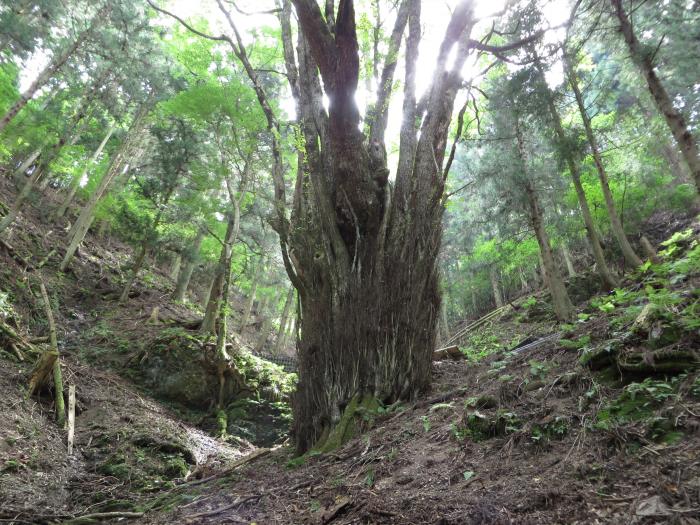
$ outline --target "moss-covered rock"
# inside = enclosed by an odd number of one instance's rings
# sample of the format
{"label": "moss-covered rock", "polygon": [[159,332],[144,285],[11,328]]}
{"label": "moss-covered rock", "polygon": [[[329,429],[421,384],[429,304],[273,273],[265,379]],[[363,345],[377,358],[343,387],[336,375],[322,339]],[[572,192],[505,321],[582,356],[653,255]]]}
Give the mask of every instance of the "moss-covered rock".
{"label": "moss-covered rock", "polygon": [[[219,397],[219,364],[213,344],[185,330],[169,328],[149,344],[134,373],[158,398],[177,403],[196,410],[210,410]],[[264,398],[274,401],[287,401],[295,387],[296,375],[287,373],[279,366],[245,352],[237,341],[229,351],[233,358],[226,368],[223,395],[223,404],[227,405],[241,398]]]}

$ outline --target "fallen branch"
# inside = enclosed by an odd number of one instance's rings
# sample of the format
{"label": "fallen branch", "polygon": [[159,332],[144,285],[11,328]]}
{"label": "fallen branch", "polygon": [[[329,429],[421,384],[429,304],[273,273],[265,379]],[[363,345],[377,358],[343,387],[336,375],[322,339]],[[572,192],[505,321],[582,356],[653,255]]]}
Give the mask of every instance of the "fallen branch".
{"label": "fallen branch", "polygon": [[463,336],[481,326],[487,322],[504,313],[508,309],[513,307],[509,304],[494,310],[459,330],[445,342],[446,345],[450,345],[460,340]]}
{"label": "fallen branch", "polygon": [[453,360],[457,360],[465,357],[457,345],[454,345],[439,349],[433,352],[432,360],[435,361],[445,359],[449,357],[453,359]]}
{"label": "fallen branch", "polygon": [[8,325],[0,321],[0,335],[3,335],[8,341],[9,339],[9,344],[14,344],[22,350],[29,351],[33,350],[32,345],[28,342],[14,329]]}
{"label": "fallen branch", "polygon": [[461,387],[456,389],[440,394],[429,399],[424,401],[418,402],[413,406],[413,410],[427,406],[445,402],[453,398],[463,394],[467,392],[469,388]]}
{"label": "fallen branch", "polygon": [[238,498],[232,503],[216,509],[209,511],[193,514],[185,517],[186,520],[191,520],[204,517],[209,517],[217,515],[241,505],[244,503],[253,499],[259,499],[263,496],[259,495],[254,495],[244,498]]}
{"label": "fallen branch", "polygon": [[49,327],[49,336],[51,351],[57,355],[53,365],[54,394],[56,413],[56,418],[58,426],[62,428],[65,424],[65,407],[63,395],[63,385],[58,348],[55,322],[51,306],[46,288],[42,279],[39,276],[39,284],[42,298],[43,298],[45,310]]}
{"label": "fallen branch", "polygon": [[87,514],[75,517],[67,521],[67,523],[83,521],[88,520],[105,520],[117,518],[139,518],[144,516],[144,512],[120,512],[117,511],[113,512],[102,512]]}
{"label": "fallen branch", "polygon": [[270,453],[272,449],[266,448],[262,448],[234,462],[226,469],[211,476],[190,482],[185,483],[176,487],[173,490],[179,489],[183,487],[191,487],[206,483],[224,476],[232,472],[236,469],[256,459],[264,456]]}

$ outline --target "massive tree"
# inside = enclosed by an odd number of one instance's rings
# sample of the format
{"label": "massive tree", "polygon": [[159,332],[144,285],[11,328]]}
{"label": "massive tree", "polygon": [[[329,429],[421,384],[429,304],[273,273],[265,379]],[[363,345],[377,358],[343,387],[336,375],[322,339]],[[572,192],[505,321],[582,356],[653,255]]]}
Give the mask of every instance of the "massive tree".
{"label": "massive tree", "polygon": [[[440,247],[445,177],[443,162],[456,95],[462,84],[461,70],[468,53],[478,44],[469,38],[475,23],[472,1],[461,1],[452,14],[435,62],[434,81],[419,105],[415,93],[416,60],[420,38],[420,1],[404,0],[399,6],[390,50],[384,62],[378,97],[364,124],[369,131],[369,140],[360,132],[361,116],[355,101],[360,66],[353,0],[340,0],[336,14],[330,1],[324,15],[314,0],[293,0],[301,30],[294,60],[287,2],[281,15],[287,72],[298,104],[298,115],[305,146],[300,165],[290,220],[281,212],[277,226],[290,277],[299,294],[301,330],[299,342],[299,385],[294,407],[295,415],[294,430],[298,452],[336,441],[331,433],[344,411],[372,399],[387,403],[413,398],[429,386],[431,356],[435,342],[440,305],[436,259]],[[394,188],[387,184],[384,138],[388,100],[404,23],[408,25],[401,134]],[[456,46],[456,58],[448,68],[448,57]],[[328,112],[323,108],[322,95],[329,97]]]}
{"label": "massive tree", "polygon": [[[463,83],[461,72],[469,54],[475,49],[501,53],[518,45],[493,46],[470,38],[476,21],[471,0],[462,0],[451,14],[435,63],[434,82],[419,102],[416,96],[416,63],[421,35],[421,1],[401,0],[378,77],[377,98],[364,120],[355,100],[361,68],[354,0],[326,1],[324,13],[315,0],[282,0],[278,2],[287,77],[296,105],[299,151],[298,168],[290,210],[286,198],[282,144],[283,128],[261,77],[251,61],[231,13],[221,0],[216,1],[233,34],[208,35],[148,0],[152,8],[174,17],[199,36],[228,43],[248,76],[268,123],[275,195],[273,226],[278,232],[284,265],[298,294],[300,333],[298,340],[299,380],[295,402],[293,431],[299,453],[315,446],[326,449],[343,439],[353,407],[363,403],[387,403],[414,398],[429,386],[431,356],[435,343],[440,306],[436,260],[440,247],[446,171],[443,164],[455,99]],[[403,83],[403,120],[400,134],[399,157],[393,187],[389,182],[384,139],[387,115],[402,38],[407,26],[405,77]],[[291,20],[292,3],[299,23],[298,40],[293,42]]]}

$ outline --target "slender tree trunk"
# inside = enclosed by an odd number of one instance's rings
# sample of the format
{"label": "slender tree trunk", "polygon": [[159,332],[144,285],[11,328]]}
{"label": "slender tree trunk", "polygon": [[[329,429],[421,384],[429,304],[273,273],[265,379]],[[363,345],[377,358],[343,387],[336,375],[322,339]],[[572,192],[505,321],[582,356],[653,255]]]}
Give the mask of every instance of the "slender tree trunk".
{"label": "slender tree trunk", "polygon": [[296,341],[296,319],[291,317],[289,324],[289,328],[285,331],[283,345],[282,343],[282,348],[287,348],[289,341],[289,337],[292,336],[294,337],[294,341]]}
{"label": "slender tree trunk", "polygon": [[39,157],[42,151],[43,147],[34,150],[20,165],[13,173],[13,180],[19,184],[17,185],[22,185],[27,181],[25,176],[26,172],[29,168]]}
{"label": "slender tree trunk", "polygon": [[40,290],[44,304],[49,328],[49,337],[51,350],[58,356],[53,365],[54,393],[57,423],[60,428],[63,428],[65,424],[65,407],[63,395],[63,383],[59,351],[58,347],[56,327],[51,305],[43,280],[40,280]]}
{"label": "slender tree trunk", "polygon": [[643,263],[632,247],[628,239],[617,211],[613,196],[609,186],[609,182],[606,170],[602,160],[596,137],[593,131],[590,118],[587,112],[584,100],[578,84],[578,79],[572,65],[567,61],[566,67],[569,81],[575,96],[586,134],[594,161],[599,177],[613,233],[617,240],[625,259],[629,265],[636,268]]}
{"label": "slender tree trunk", "polygon": [[[263,321],[259,335],[254,347],[256,353],[259,353],[263,351],[266,345],[269,338],[272,324],[272,314],[266,314],[262,309],[259,314],[264,315]],[[273,307],[277,305],[279,297],[276,293],[273,299],[270,303]]]}
{"label": "slender tree trunk", "polygon": [[618,284],[605,259],[598,232],[594,223],[585,191],[581,182],[580,167],[578,162],[574,157],[571,149],[567,147],[567,138],[558,112],[550,91],[546,84],[540,62],[536,61],[536,65],[540,74],[540,78],[547,90],[546,94],[547,104],[554,126],[557,137],[560,143],[560,149],[568,165],[586,231],[587,238],[593,253],[597,271],[604,285],[609,289],[615,288]]}
{"label": "slender tree trunk", "polygon": [[133,260],[132,266],[129,272],[129,276],[125,285],[119,298],[119,302],[125,302],[128,298],[130,290],[140,271],[143,266],[147,252],[147,244],[144,240],[140,245],[138,250]]}
{"label": "slender tree trunk", "polygon": [[230,272],[231,258],[233,251],[233,246],[238,234],[240,216],[237,205],[234,210],[230,213],[227,224],[227,228],[219,259],[207,304],[205,310],[205,315],[200,329],[203,333],[216,334],[216,322],[220,312],[220,305],[222,301],[228,299],[223,297],[226,273]]}
{"label": "slender tree trunk", "polygon": [[120,297],[119,302],[127,301],[130,290],[146,260],[151,244],[149,237],[152,235],[156,236],[158,228],[171,197],[177,188],[177,177],[174,183],[170,186],[157,204],[158,211],[150,225],[149,231],[143,240],[131,269],[130,275]]}
{"label": "slender tree trunk", "polygon": [[499,287],[497,269],[493,266],[489,270],[489,275],[493,293],[494,301],[497,309],[503,306],[503,298]]}
{"label": "slender tree trunk", "polygon": [[209,303],[209,299],[212,293],[212,290],[214,286],[216,278],[216,267],[213,268],[214,273],[208,285],[205,287],[203,296],[201,298],[200,305],[206,312],[206,308]]}
{"label": "slender tree trunk", "polygon": [[577,274],[573,264],[572,258],[568,248],[566,244],[562,242],[561,246],[561,250],[567,271],[569,277],[576,277]]}
{"label": "slender tree trunk", "polygon": [[24,203],[29,196],[34,186],[41,176],[44,171],[39,167],[37,167],[28,180],[26,180],[22,189],[15,199],[7,214],[0,221],[0,234],[2,234],[16,219]]}
{"label": "slender tree trunk", "polygon": [[169,275],[170,279],[177,283],[178,278],[181,272],[182,266],[182,253],[175,253],[172,259],[170,264]]}
{"label": "slender tree trunk", "polygon": [[538,197],[530,181],[527,181],[526,192],[530,208],[530,214],[531,224],[535,232],[540,249],[543,272],[551,294],[555,314],[560,321],[567,321],[571,319],[574,313],[574,309],[567,292],[562,278],[556,266],[546,230],[544,225]]}
{"label": "slender tree trunk", "polygon": [[524,272],[522,268],[519,268],[518,271],[519,278],[521,283],[521,291],[522,293],[526,292],[529,288],[529,286]]}
{"label": "slender tree trunk", "polygon": [[277,335],[273,349],[273,354],[277,355],[282,349],[282,343],[283,343],[286,326],[289,318],[291,308],[294,298],[294,289],[292,286],[288,292],[285,301],[281,318],[280,319],[280,325],[278,329]]}
{"label": "slender tree trunk", "polygon": [[55,56],[27,89],[0,120],[0,133],[12,120],[27,104],[34,96],[65,64],[88,37],[91,33],[102,20],[102,15],[105,11],[104,7],[92,20],[89,27],[80,33],[74,41]]}
{"label": "slender tree trunk", "polygon": [[8,213],[0,222],[0,234],[15,220],[25,202],[30,195],[37,182],[44,178],[50,164],[58,155],[64,145],[72,140],[78,134],[76,128],[84,118],[83,107],[77,113],[68,127],[60,137],[58,141],[43,155],[40,163],[36,166],[34,171],[31,176],[27,179],[22,189],[16,198]]}
{"label": "slender tree trunk", "polygon": [[200,228],[191,246],[184,252],[184,262],[178,274],[175,288],[172,295],[173,301],[184,301],[189,284],[194,270],[199,260],[199,252],[203,241],[206,235],[204,230]]}
{"label": "slender tree trunk", "polygon": [[60,271],[65,271],[83,240],[93,220],[96,207],[111,184],[124,170],[124,165],[128,166],[128,159],[133,143],[140,131],[150,108],[150,103],[145,103],[139,110],[132,124],[128,133],[117,152],[112,159],[109,167],[96,189],[86,203],[68,235],[69,244],[60,266]]}
{"label": "slender tree trunk", "polygon": [[648,259],[654,264],[660,264],[662,261],[658,256],[657,252],[651,242],[647,237],[643,235],[641,239],[641,244],[643,248]]}
{"label": "slender tree trunk", "polygon": [[252,285],[243,313],[240,325],[239,332],[243,333],[249,321],[255,299],[258,283],[260,270],[264,267],[263,260],[259,261],[254,270],[252,278]]}
{"label": "slender tree trunk", "polygon": [[686,166],[682,163],[677,150],[670,142],[663,141],[658,147],[661,155],[667,162],[674,181],[675,185],[686,184],[693,184],[694,182]]}
{"label": "slender tree trunk", "polygon": [[442,343],[446,342],[450,336],[448,319],[447,314],[447,301],[443,293],[443,300],[441,306],[441,314],[440,318],[441,334]]}
{"label": "slender tree trunk", "polygon": [[72,203],[82,180],[87,175],[89,171],[101,154],[116,128],[112,124],[107,133],[78,177],[74,177],[70,184],[68,192],[62,203],[56,212],[55,217],[60,218],[64,216],[67,210]]}
{"label": "slender tree trunk", "polygon": [[681,113],[674,105],[672,100],[655,71],[653,61],[653,54],[640,43],[634,31],[631,21],[622,4],[622,0],[610,0],[620,23],[620,30],[628,47],[633,60],[644,76],[649,90],[654,100],[658,110],[664,118],[679,147],[684,158],[692,174],[696,187],[700,192],[700,153],[696,140]]}
{"label": "slender tree trunk", "polygon": [[[573,317],[574,309],[559,271],[556,266],[548,236],[543,220],[543,216],[538,196],[535,190],[534,186],[527,173],[524,173],[524,187],[530,210],[530,220],[538,242],[544,276],[549,288],[555,314],[560,321],[568,321]],[[521,130],[516,120],[516,135],[519,155],[522,161],[523,169],[527,171],[527,158]]]}

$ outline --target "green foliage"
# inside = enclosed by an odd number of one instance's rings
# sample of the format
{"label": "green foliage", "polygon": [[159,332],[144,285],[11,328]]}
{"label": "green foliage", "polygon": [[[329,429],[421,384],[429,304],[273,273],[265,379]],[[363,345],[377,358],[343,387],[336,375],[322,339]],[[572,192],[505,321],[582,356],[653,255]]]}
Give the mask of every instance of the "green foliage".
{"label": "green foliage", "polygon": [[559,344],[564,348],[577,350],[583,348],[590,344],[591,340],[591,336],[587,334],[580,337],[575,340],[564,339],[560,339]]}
{"label": "green foliage", "polygon": [[602,409],[597,412],[594,427],[600,430],[610,430],[618,426],[645,420],[648,427],[650,436],[655,439],[677,439],[676,433],[670,436],[666,435],[675,426],[665,417],[656,415],[659,408],[667,401],[674,399],[678,396],[678,388],[685,379],[685,374],[666,380],[660,380],[648,378],[641,382],[628,384],[619,396],[605,405]]}
{"label": "green foliage", "polygon": [[235,354],[234,358],[237,368],[242,374],[248,385],[255,389],[258,395],[265,397],[273,401],[289,400],[296,387],[297,378],[296,374],[285,372],[282,367],[274,363],[265,360],[251,353],[243,351]]}
{"label": "green foliage", "polygon": [[555,439],[562,439],[568,433],[569,427],[569,420],[565,417],[557,415],[550,421],[543,423],[537,423],[532,426],[530,432],[530,439],[534,442],[539,443],[543,443],[549,440]]}
{"label": "green foliage", "polygon": [[430,420],[428,416],[424,415],[425,416],[421,416],[421,422],[424,432],[429,432],[431,428],[431,424]]}
{"label": "green foliage", "polygon": [[534,296],[529,296],[526,300],[521,303],[521,306],[526,309],[528,309],[532,307],[536,304],[537,304],[537,300]]}
{"label": "green foliage", "polygon": [[0,290],[0,321],[10,318],[14,317],[15,315],[14,309],[11,303],[9,294]]}

